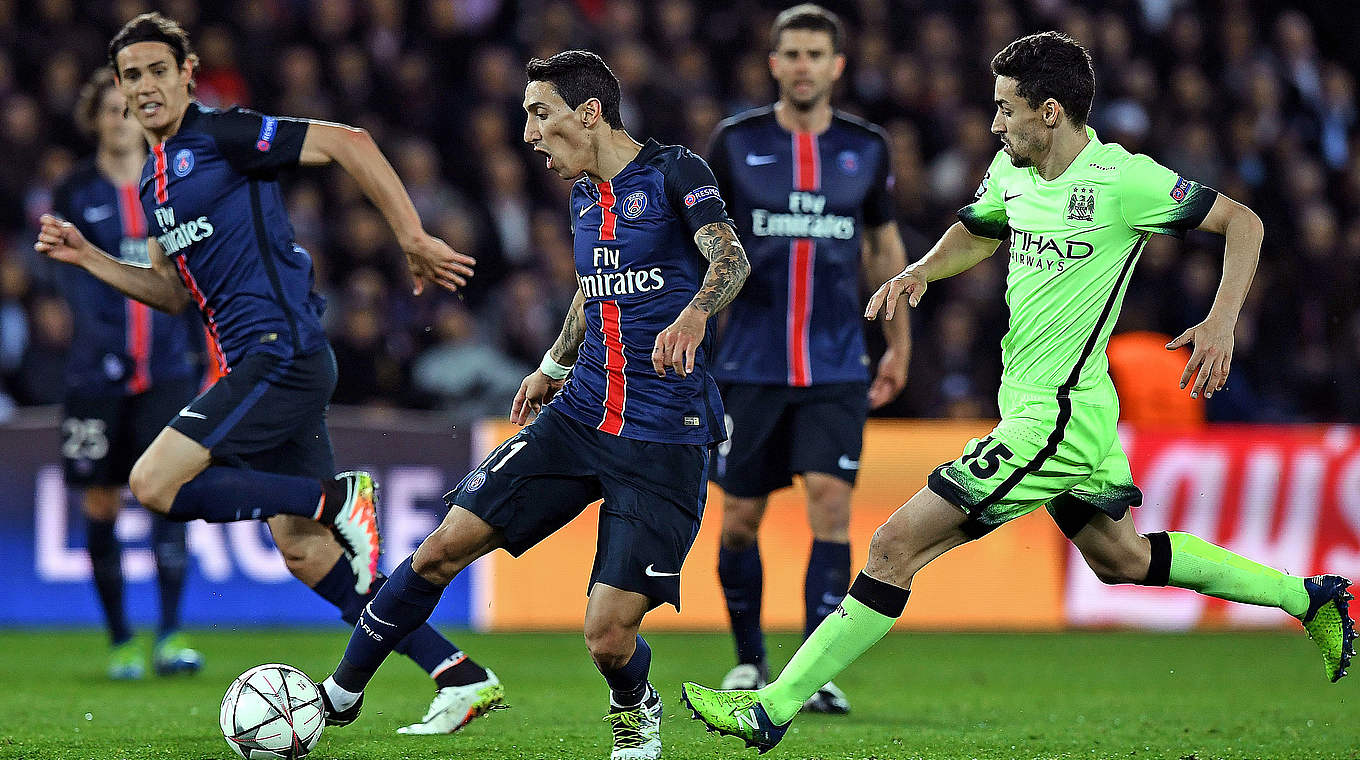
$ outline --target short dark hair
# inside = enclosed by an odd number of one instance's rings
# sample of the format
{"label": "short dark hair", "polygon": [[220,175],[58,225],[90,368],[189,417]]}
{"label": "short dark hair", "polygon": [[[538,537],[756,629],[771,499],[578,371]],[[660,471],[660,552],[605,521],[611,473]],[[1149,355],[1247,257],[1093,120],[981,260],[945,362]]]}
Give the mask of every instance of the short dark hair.
{"label": "short dark hair", "polygon": [[188,33],[176,21],[157,12],[149,12],[138,15],[124,25],[109,43],[108,50],[109,65],[117,72],[116,56],[124,47],[141,42],[160,42],[170,46],[178,66],[183,67],[186,61],[196,65],[198,58],[190,42]]}
{"label": "short dark hair", "polygon": [[591,98],[598,99],[602,107],[602,117],[613,129],[624,129],[620,110],[621,90],[617,77],[599,55],[585,50],[567,50],[545,59],[533,58],[526,64],[525,71],[529,81],[543,81],[552,85],[558,94],[570,108],[575,109]]}
{"label": "short dark hair", "polygon": [[1084,126],[1089,116],[1095,88],[1095,79],[1092,61],[1088,50],[1066,34],[1054,30],[1021,37],[1011,43],[994,57],[991,63],[991,70],[995,75],[1012,78],[1017,81],[1017,93],[1027,101],[1031,108],[1036,108],[1048,98],[1056,100],[1077,126]]}
{"label": "short dark hair", "polygon": [[772,25],[770,43],[772,47],[777,48],[783,32],[789,30],[806,30],[826,33],[830,35],[834,53],[841,53],[845,35],[843,24],[836,14],[818,5],[811,3],[804,3],[786,9],[778,15]]}
{"label": "short dark hair", "polygon": [[99,112],[106,92],[117,87],[112,69],[106,66],[101,66],[93,72],[81,88],[74,111],[75,122],[80,132],[87,136],[95,134]]}

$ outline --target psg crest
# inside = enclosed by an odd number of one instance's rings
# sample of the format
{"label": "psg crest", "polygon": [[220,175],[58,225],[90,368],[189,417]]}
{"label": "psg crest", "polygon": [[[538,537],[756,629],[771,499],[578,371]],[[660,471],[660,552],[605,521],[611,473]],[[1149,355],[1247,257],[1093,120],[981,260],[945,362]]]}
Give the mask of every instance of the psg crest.
{"label": "psg crest", "polygon": [[174,155],[172,167],[175,175],[182,178],[189,174],[194,165],[194,156],[191,150],[186,148],[179,151]]}
{"label": "psg crest", "polygon": [[645,192],[641,191],[634,191],[625,197],[622,204],[622,215],[631,220],[634,220],[640,217],[644,212],[647,205],[647,197]]}
{"label": "psg crest", "polygon": [[1066,218],[1067,222],[1094,222],[1094,211],[1097,191],[1094,186],[1078,184],[1072,188],[1067,205]]}

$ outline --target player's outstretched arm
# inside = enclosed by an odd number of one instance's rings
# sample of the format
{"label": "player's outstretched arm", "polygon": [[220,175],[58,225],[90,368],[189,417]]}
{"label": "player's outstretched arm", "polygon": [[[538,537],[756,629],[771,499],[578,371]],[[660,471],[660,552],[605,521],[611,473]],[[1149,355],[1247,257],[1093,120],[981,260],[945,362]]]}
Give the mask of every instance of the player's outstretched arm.
{"label": "player's outstretched arm", "polygon": [[1219,287],[1209,313],[1205,320],[1187,330],[1168,344],[1167,349],[1174,350],[1186,345],[1192,345],[1192,355],[1183,372],[1179,384],[1183,390],[1194,376],[1191,395],[1195,399],[1202,392],[1206,398],[1224,387],[1230,371],[1236,322],[1255,274],[1264,233],[1262,222],[1252,210],[1220,193],[1198,229],[1225,236],[1224,265]]}
{"label": "player's outstretched arm", "polygon": [[733,227],[725,222],[715,222],[703,226],[693,235],[696,244],[709,263],[705,278],[697,293],[672,324],[658,334],[652,354],[653,367],[658,376],[665,376],[667,368],[672,368],[680,378],[693,371],[697,350],[705,335],[707,320],[729,304],[737,295],[750,272],[750,265],[744,249]]}
{"label": "player's outstretched arm", "polygon": [[111,256],[89,242],[72,223],[44,213],[40,219],[40,231],[34,249],[55,260],[81,267],[97,278],[129,297],[157,309],[174,314],[181,312],[189,302],[189,295],[170,261],[165,257],[159,243],[153,238],[148,239],[147,244],[151,264],[150,268],[129,264]]}
{"label": "player's outstretched arm", "polygon": [[586,329],[583,292],[578,288],[559,335],[553,345],[544,356],[539,368],[524,378],[512,404],[510,419],[514,424],[525,425],[540,411],[542,406],[564,383],[568,373],[577,360]]}
{"label": "player's outstretched arm", "polygon": [[406,257],[414,282],[414,293],[420,294],[428,282],[453,291],[464,286],[472,275],[475,259],[452,249],[442,240],[425,232],[412,202],[398,176],[368,133],[362,129],[327,122],[311,121],[308,126],[299,161],[303,165],[322,165],[334,161],[353,177],[367,197],[375,204],[393,231]]}
{"label": "player's outstretched arm", "polygon": [[999,245],[1000,240],[973,235],[959,222],[955,222],[926,255],[880,286],[871,298],[865,310],[865,319],[874,319],[881,309],[888,320],[894,319],[898,299],[905,295],[912,307],[918,306],[929,282],[950,277],[967,270],[992,254]]}
{"label": "player's outstretched arm", "polygon": [[[904,313],[902,318],[882,320],[882,325],[886,347],[869,390],[869,405],[871,409],[879,408],[896,398],[905,386],[911,351],[910,323]],[[862,254],[864,275],[872,286],[888,281],[907,266],[905,248],[896,222],[887,222],[867,230],[864,236]]]}

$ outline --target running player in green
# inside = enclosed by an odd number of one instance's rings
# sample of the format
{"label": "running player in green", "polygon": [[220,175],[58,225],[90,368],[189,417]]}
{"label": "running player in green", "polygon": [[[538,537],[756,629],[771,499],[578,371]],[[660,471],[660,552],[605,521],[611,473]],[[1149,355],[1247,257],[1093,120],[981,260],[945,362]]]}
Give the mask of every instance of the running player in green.
{"label": "running player in green", "polygon": [[1221,599],[1282,609],[1297,617],[1322,651],[1325,673],[1333,683],[1346,674],[1355,636],[1347,608],[1349,581],[1333,574],[1305,578],[1284,574],[1185,533],[1137,533],[1128,508],[1142,504],[1116,431],[1118,403],[1107,369],[1106,345],[1133,268],[1149,236],[1199,229],[1225,236],[1224,272],[1208,317],[1169,343],[1167,349],[1194,346],[1180,385],[1207,397],[1224,387],[1230,370],[1236,319],[1253,277],[1263,234],[1262,223],[1250,209],[1117,144],[1101,143],[1086,123],[1095,89],[1089,53],[1065,34],[1047,32],[1018,39],[994,58],[996,116],[991,127],[1003,144],[971,203],[928,254],[878,289],[865,314],[893,319],[900,296],[916,307],[931,281],[959,274],[992,254],[1007,235],[1011,238],[1006,298],[1012,318],[1002,345],[1001,421],[988,436],[969,442],[961,458],[936,468],[924,487],[878,529],[870,546],[869,559],[840,606],[810,636],[775,681],[757,691],[716,691],[686,682],[681,696],[710,729],[740,738],[763,753],[778,743],[805,700],[883,637],[905,609],[913,574],[942,554],[1044,505],[1102,582],[1183,587]]}

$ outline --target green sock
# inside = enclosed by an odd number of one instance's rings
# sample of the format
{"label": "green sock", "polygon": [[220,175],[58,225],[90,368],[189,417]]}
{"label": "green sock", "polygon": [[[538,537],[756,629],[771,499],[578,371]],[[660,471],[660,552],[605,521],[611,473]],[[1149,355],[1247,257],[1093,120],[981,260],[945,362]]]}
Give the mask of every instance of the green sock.
{"label": "green sock", "polygon": [[1301,577],[1289,575],[1241,556],[1187,533],[1168,532],[1172,550],[1168,585],[1192,590],[1210,596],[1236,602],[1280,608],[1297,618],[1305,614],[1309,605],[1309,598]]}
{"label": "green sock", "polygon": [[772,720],[777,724],[785,724],[796,715],[806,700],[881,639],[893,625],[896,618],[874,611],[851,596],[847,596],[842,600],[840,609],[829,614],[798,650],[776,680],[758,692],[760,700]]}

